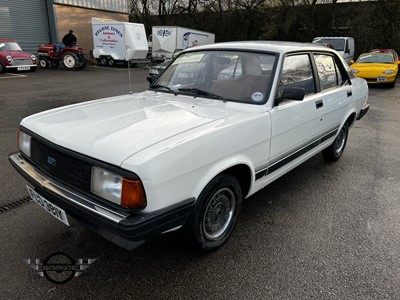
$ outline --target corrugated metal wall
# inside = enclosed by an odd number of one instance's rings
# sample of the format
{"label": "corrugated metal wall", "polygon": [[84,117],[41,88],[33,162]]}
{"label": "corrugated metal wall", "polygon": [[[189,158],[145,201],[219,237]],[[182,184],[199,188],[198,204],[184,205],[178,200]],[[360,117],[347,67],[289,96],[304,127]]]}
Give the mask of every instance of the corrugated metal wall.
{"label": "corrugated metal wall", "polygon": [[128,13],[128,0],[54,0],[55,5],[56,4],[61,4],[74,6],[87,8],[94,9],[110,11],[124,13]]}
{"label": "corrugated metal wall", "polygon": [[49,24],[47,15],[46,0],[0,0],[0,38],[4,38],[15,39],[26,52],[36,53],[38,44],[50,42],[49,29]]}

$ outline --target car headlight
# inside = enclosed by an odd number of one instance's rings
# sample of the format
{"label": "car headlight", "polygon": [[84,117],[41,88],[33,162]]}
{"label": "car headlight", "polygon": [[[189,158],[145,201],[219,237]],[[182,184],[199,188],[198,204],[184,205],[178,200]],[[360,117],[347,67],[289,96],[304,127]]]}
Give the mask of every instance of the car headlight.
{"label": "car headlight", "polygon": [[29,157],[31,156],[31,136],[26,133],[22,131],[18,130],[18,147],[20,151]]}
{"label": "car headlight", "polygon": [[37,60],[36,59],[35,55],[31,55],[32,62],[33,61]]}
{"label": "car headlight", "polygon": [[351,71],[354,75],[360,72],[358,71],[360,70],[353,69],[351,69]]}
{"label": "car headlight", "polygon": [[7,57],[6,55],[6,58],[8,62],[12,62],[12,58],[9,54]]}
{"label": "car headlight", "polygon": [[107,200],[126,208],[142,209],[146,207],[147,203],[143,186],[140,180],[132,180],[99,167],[93,166],[91,174],[91,192]]}
{"label": "car headlight", "polygon": [[158,69],[149,69],[149,74],[154,75],[158,75],[159,71]]}
{"label": "car headlight", "polygon": [[387,70],[383,71],[383,74],[394,74],[394,71],[392,70]]}

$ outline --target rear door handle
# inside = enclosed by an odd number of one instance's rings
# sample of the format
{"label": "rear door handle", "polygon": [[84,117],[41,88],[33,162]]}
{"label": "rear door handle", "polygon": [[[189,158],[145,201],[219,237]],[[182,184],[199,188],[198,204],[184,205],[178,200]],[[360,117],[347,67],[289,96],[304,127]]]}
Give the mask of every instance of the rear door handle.
{"label": "rear door handle", "polygon": [[316,104],[316,109],[322,108],[323,106],[323,101],[322,100],[318,100],[314,103]]}
{"label": "rear door handle", "polygon": [[347,93],[347,97],[353,96],[352,95],[352,90],[348,90]]}

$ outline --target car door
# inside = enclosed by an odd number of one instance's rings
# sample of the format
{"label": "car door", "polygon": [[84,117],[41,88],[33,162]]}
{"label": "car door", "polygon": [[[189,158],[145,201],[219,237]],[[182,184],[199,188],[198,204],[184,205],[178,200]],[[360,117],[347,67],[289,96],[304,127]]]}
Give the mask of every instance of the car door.
{"label": "car door", "polygon": [[322,103],[324,115],[322,117],[322,123],[321,121],[322,130],[321,143],[335,136],[338,131],[344,116],[352,101],[352,86],[348,83],[350,82],[339,58],[335,58],[334,54],[328,53],[313,53],[314,59],[318,76],[319,87],[317,86]]}
{"label": "car door", "polygon": [[285,100],[274,106],[271,111],[272,133],[268,174],[275,172],[280,168],[290,163],[302,155],[319,145],[319,141],[321,134],[321,127],[323,111],[322,101],[320,95],[316,93],[315,70],[313,67],[311,53],[288,54],[284,57],[278,91],[286,87],[295,87],[304,88],[305,92],[305,96],[302,101],[290,100]]}

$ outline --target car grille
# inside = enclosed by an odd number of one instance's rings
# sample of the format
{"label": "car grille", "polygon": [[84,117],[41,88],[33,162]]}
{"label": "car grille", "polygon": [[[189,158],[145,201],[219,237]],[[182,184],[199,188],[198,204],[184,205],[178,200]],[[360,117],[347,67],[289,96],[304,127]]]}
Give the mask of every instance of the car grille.
{"label": "car grille", "polygon": [[13,59],[12,64],[14,66],[33,65],[32,64],[32,60],[30,59]]}
{"label": "car grille", "polygon": [[91,171],[92,165],[74,158],[61,152],[51,148],[32,138],[31,143],[31,159],[39,168],[43,170],[51,176],[75,187],[86,191],[90,191],[90,187]]}

